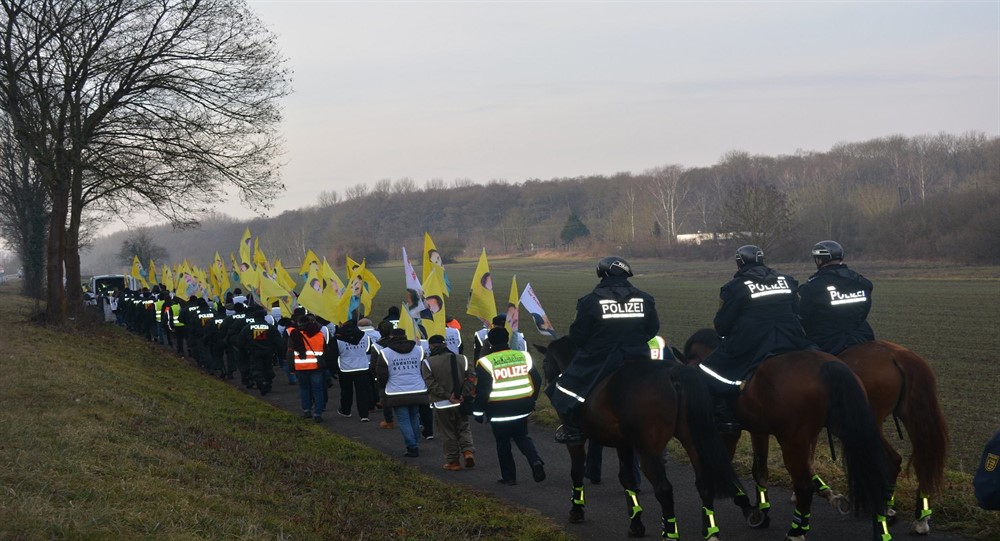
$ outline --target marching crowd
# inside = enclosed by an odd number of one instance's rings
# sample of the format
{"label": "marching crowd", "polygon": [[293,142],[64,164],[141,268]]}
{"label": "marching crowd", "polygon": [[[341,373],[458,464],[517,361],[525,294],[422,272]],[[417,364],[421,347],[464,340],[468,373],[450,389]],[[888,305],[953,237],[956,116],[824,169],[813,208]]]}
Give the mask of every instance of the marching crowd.
{"label": "marching crowd", "polygon": [[501,476],[497,483],[513,486],[518,481],[511,442],[526,456],[534,481],[545,480],[544,464],[526,430],[541,386],[541,375],[533,363],[522,333],[516,333],[512,349],[504,313],[494,317],[491,326],[475,333],[475,359],[471,362],[464,354],[459,321],[449,317],[445,334],[410,340],[399,326],[399,308],[391,307],[379,323],[365,317],[336,325],[298,306],[290,317],[282,317],[280,306],[265,307],[237,288],[215,303],[196,295],[186,300],[173,296],[162,284],[140,290],[109,291],[106,302],[117,324],[146,339],[170,348],[212,376],[231,381],[238,374],[244,388],[257,389],[262,396],[271,392],[278,369],[290,385],[298,385],[302,418],[323,424],[331,387],[339,383],[340,399],[334,413],[345,418],[357,414],[361,422],[370,422],[373,415],[380,413],[379,429],[399,429],[405,446],[404,457],[419,457],[421,440],[441,440],[445,462],[442,468],[452,471],[475,467],[477,460],[469,421],[489,422],[495,437]]}

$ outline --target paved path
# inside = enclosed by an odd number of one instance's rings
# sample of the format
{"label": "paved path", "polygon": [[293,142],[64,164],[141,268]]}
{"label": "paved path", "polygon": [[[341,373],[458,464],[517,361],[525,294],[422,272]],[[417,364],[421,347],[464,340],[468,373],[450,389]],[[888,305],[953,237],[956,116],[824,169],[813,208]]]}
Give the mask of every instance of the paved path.
{"label": "paved path", "polygon": [[[534,509],[563,527],[571,535],[582,540],[604,541],[627,538],[627,516],[623,491],[617,480],[617,459],[614,449],[605,449],[604,480],[600,485],[586,484],[587,520],[582,524],[567,523],[571,492],[569,458],[564,447],[552,441],[552,429],[533,424],[529,431],[546,465],[547,479],[541,483],[533,483],[527,462],[514,447],[518,470],[518,485],[502,486],[495,483],[499,476],[493,436],[488,427],[472,422],[477,454],[477,467],[453,473],[442,469],[444,461],[440,442],[436,440],[421,440],[419,458],[403,458],[404,444],[398,429],[380,429],[381,412],[376,412],[369,423],[361,423],[356,412],[349,419],[336,414],[340,393],[336,384],[330,390],[330,402],[323,426],[341,435],[358,441],[426,474],[494,494],[513,503]],[[768,531],[752,530],[746,526],[738,509],[727,500],[716,504],[717,519],[725,541],[781,539],[791,523],[790,490],[774,487],[769,491],[772,499],[771,526]],[[700,539],[700,503],[694,485],[694,475],[689,465],[681,461],[668,460],[668,476],[674,487],[681,539]],[[813,505],[810,541],[866,540],[871,538],[871,527],[867,521],[838,515],[824,500],[816,499]],[[296,416],[300,410],[297,386],[287,385],[283,374],[279,373],[272,393],[263,398],[254,390],[244,391]],[[660,509],[644,478],[639,498],[645,510],[644,515],[648,538],[658,538]],[[970,539],[952,533],[932,530],[932,541],[953,541]],[[896,539],[907,538],[910,520],[902,520],[890,529]],[[753,486],[749,480],[744,480],[745,486]]]}

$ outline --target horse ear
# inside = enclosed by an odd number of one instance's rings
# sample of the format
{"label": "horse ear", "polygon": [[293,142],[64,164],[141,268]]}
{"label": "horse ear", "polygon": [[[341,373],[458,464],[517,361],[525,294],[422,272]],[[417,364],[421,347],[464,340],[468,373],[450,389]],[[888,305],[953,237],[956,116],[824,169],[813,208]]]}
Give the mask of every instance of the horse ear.
{"label": "horse ear", "polygon": [[533,344],[537,351],[542,354],[545,355],[547,351],[548,347],[537,344]]}
{"label": "horse ear", "polygon": [[671,350],[675,358],[676,359],[686,364],[687,360],[681,351],[676,348],[675,346],[671,346]]}

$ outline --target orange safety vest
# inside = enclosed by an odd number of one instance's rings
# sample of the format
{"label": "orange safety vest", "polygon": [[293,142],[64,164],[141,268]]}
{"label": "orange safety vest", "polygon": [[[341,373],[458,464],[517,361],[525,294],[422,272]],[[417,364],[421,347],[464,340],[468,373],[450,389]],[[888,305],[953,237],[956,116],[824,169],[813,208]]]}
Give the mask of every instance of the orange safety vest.
{"label": "orange safety vest", "polygon": [[305,346],[305,357],[301,359],[297,351],[295,354],[294,363],[294,370],[299,371],[307,371],[320,369],[319,360],[323,355],[325,343],[325,338],[322,332],[318,332],[310,337],[304,333],[300,333],[303,339]]}

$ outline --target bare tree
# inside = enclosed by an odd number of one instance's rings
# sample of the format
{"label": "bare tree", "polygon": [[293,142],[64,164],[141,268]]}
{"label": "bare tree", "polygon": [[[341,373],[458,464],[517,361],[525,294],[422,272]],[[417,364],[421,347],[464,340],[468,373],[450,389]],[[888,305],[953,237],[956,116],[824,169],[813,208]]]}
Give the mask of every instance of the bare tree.
{"label": "bare tree", "polygon": [[668,240],[668,244],[673,244],[679,231],[679,212],[687,197],[690,190],[688,183],[684,179],[684,168],[679,165],[668,165],[652,169],[644,173],[651,177],[649,188],[650,195],[656,203],[658,212],[662,214]]}
{"label": "bare tree", "polygon": [[367,185],[363,183],[359,183],[344,190],[344,197],[345,201],[349,200],[362,198],[366,196],[369,190]]}
{"label": "bare tree", "polygon": [[416,183],[412,178],[404,177],[395,181],[392,186],[392,194],[406,194],[416,192]]}
{"label": "bare tree", "polygon": [[425,191],[445,190],[447,186],[443,178],[433,178],[427,180],[424,187]]}
{"label": "bare tree", "polygon": [[27,154],[21,150],[14,138],[7,116],[0,114],[0,229],[21,261],[23,268],[22,292],[29,297],[41,298],[44,292],[45,244],[48,223],[49,203],[45,186]]}
{"label": "bare tree", "polygon": [[790,231],[791,213],[788,197],[771,184],[757,181],[741,181],[730,184],[722,205],[722,226],[725,233],[732,234],[734,238],[756,245],[767,252],[780,243]]}
{"label": "bare tree", "polygon": [[321,208],[326,207],[330,207],[337,204],[340,200],[339,196],[336,190],[324,190],[319,193],[318,198],[319,205]]}
{"label": "bare tree", "polygon": [[134,258],[138,257],[139,261],[145,266],[151,260],[159,260],[162,264],[168,258],[168,252],[164,247],[155,243],[148,229],[146,228],[141,228],[136,230],[127,238],[122,243],[117,255],[119,263],[127,267],[131,266]]}
{"label": "bare tree", "polygon": [[280,115],[277,100],[289,92],[288,76],[274,38],[240,0],[107,0],[102,2],[47,0],[0,0],[0,106],[10,114],[17,139],[37,166],[52,203],[47,251],[48,319],[57,323],[65,321],[67,306],[77,307],[82,294],[77,287],[63,288],[63,263],[66,269],[65,283],[80,284],[79,245],[85,210],[91,207],[128,217],[134,208],[155,212],[176,225],[192,224],[193,216],[221,197],[226,187],[234,188],[245,203],[266,208],[283,187],[275,178],[280,140],[275,134]]}

